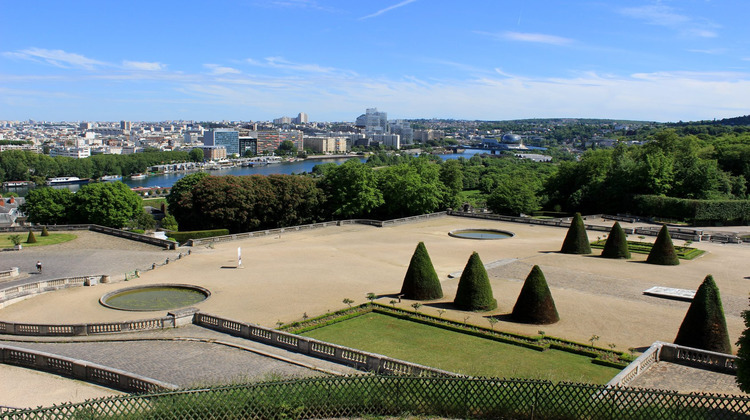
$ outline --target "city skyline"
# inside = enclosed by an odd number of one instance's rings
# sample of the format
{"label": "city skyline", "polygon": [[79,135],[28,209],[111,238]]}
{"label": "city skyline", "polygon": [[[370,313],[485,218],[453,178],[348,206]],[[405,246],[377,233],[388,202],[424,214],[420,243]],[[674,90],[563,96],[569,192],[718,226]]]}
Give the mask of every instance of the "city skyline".
{"label": "city skyline", "polygon": [[304,110],[312,121],[354,121],[367,107],[385,110],[392,119],[444,118],[478,120],[569,117],[667,121],[715,119],[748,114],[747,99],[750,93],[750,49],[744,17],[750,12],[750,4],[739,0],[713,2],[709,0],[596,2],[508,1],[476,0],[459,4],[453,1],[391,0],[360,2],[309,0],[186,2],[14,2],[2,0],[4,23],[0,29],[0,120],[98,121],[223,120],[271,120]]}

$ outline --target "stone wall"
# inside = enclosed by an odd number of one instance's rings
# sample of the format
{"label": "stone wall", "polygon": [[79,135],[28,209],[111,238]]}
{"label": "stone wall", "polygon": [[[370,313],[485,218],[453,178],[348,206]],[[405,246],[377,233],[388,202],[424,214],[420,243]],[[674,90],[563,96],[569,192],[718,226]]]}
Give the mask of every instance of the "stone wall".
{"label": "stone wall", "polygon": [[210,329],[226,333],[310,356],[327,360],[350,366],[356,369],[384,374],[395,374],[415,376],[459,376],[451,372],[403,361],[372,353],[324,342],[318,340],[260,326],[227,319],[208,314],[195,313],[194,324]]}
{"label": "stone wall", "polygon": [[39,351],[25,349],[7,345],[0,345],[0,363],[19,366],[48,372],[102,385],[132,393],[142,393],[177,389],[177,386],[146,377],[93,363]]}

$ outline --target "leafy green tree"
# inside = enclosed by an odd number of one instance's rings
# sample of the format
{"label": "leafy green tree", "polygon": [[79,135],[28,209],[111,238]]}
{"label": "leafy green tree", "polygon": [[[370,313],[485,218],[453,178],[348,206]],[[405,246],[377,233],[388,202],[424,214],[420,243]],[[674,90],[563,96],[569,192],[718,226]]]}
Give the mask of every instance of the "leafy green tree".
{"label": "leafy green tree", "polygon": [[67,189],[55,189],[47,187],[33,189],[29,191],[22,206],[22,211],[27,214],[29,222],[40,224],[65,224],[69,222],[69,214],[73,201],[73,193]]}
{"label": "leafy green tree", "polygon": [[737,374],[736,381],[740,389],[746,393],[750,393],[750,309],[746,309],[741,313],[744,319],[745,329],[736,344],[738,346],[737,357]]}
{"label": "leafy green tree", "polygon": [[698,289],[684,318],[674,342],[678,345],[702,349],[731,355],[731,346],[719,290],[712,276],[708,274]]}
{"label": "leafy green tree", "polygon": [[561,249],[561,253],[570,254],[590,254],[591,250],[590,245],[584,224],[580,213],[576,213],[567,233]]}
{"label": "leafy green tree", "polygon": [[377,171],[379,188],[383,196],[384,203],[381,209],[384,217],[391,218],[430,213],[439,210],[443,204],[444,187],[439,178],[439,168],[437,164],[423,159],[415,159],[411,162],[383,168]]}
{"label": "leafy green tree", "polygon": [[512,312],[511,316],[515,321],[520,322],[534,324],[551,324],[559,321],[559,316],[555,304],[543,273],[538,265],[534,265],[531,271],[527,277]]}
{"label": "leafy green tree", "polygon": [[281,142],[281,143],[276,150],[277,153],[281,155],[288,155],[292,154],[296,155],[297,151],[297,148],[293,141],[287,140]]}
{"label": "leafy green tree", "polygon": [[419,300],[430,300],[442,298],[443,294],[440,282],[429,255],[423,242],[419,242],[413,254],[402,285],[401,293],[406,299]]}
{"label": "leafy green tree", "polygon": [[151,230],[155,228],[156,222],[153,217],[144,210],[134,216],[135,217],[127,222],[126,226],[132,229]]}
{"label": "leafy green tree", "polygon": [[440,166],[439,177],[446,190],[444,199],[446,207],[456,208],[461,205],[460,198],[460,193],[464,190],[464,185],[463,181],[464,177],[462,169],[463,169],[462,164],[457,160],[452,159],[444,161]]}
{"label": "leafy green tree", "polygon": [[497,308],[497,302],[493,295],[491,287],[487,273],[481,260],[478,253],[474,252],[469,259],[464,269],[460,278],[454,303],[458,309],[468,311],[489,311]]}
{"label": "leafy green tree", "polygon": [[143,211],[140,197],[122,182],[114,182],[112,183],[95,183],[82,186],[74,195],[72,215],[74,221],[81,223],[89,223],[118,228],[125,226],[128,221],[135,218]]}
{"label": "leafy green tree", "polygon": [[384,203],[383,196],[378,187],[376,175],[371,168],[355,159],[351,159],[338,166],[315,165],[324,175],[320,186],[326,193],[328,206],[333,217],[349,218],[366,216]]}
{"label": "leafy green tree", "polygon": [[603,250],[601,256],[606,258],[623,259],[629,259],[631,255],[628,248],[627,240],[627,236],[618,222],[616,222],[611,229]]}
{"label": "leafy green tree", "polygon": [[495,188],[487,199],[488,208],[495,213],[517,216],[521,214],[531,214],[540,209],[540,200],[537,191],[534,190],[532,185],[528,180],[515,178],[507,178]]}
{"label": "leafy green tree", "polygon": [[272,174],[267,177],[273,192],[273,197],[268,206],[260,211],[272,213],[273,217],[268,219],[274,227],[282,227],[314,223],[322,220],[325,197],[322,190],[317,185],[315,180],[307,176]]}
{"label": "leafy green tree", "polygon": [[192,194],[192,190],[194,186],[210,175],[205,172],[196,172],[198,173],[189,174],[178,180],[172,187],[166,199],[169,213],[175,216],[176,219],[183,228],[183,230],[192,230],[199,229],[200,222],[199,215],[193,212]]}
{"label": "leafy green tree", "polygon": [[666,225],[663,225],[657,237],[647,258],[646,262],[651,264],[662,265],[679,265],[679,261],[672,241]]}
{"label": "leafy green tree", "polygon": [[193,148],[189,153],[189,160],[193,162],[202,162],[204,159],[204,153],[202,149],[198,148]]}
{"label": "leafy green tree", "polygon": [[170,214],[167,214],[161,221],[161,227],[164,229],[172,231],[177,231],[179,230],[178,225],[178,223],[174,216]]}

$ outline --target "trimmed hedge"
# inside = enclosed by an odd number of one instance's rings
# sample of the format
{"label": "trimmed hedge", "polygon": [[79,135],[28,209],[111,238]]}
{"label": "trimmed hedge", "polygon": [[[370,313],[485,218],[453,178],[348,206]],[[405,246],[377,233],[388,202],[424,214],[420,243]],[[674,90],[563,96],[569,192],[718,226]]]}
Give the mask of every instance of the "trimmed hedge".
{"label": "trimmed hedge", "polygon": [[[678,259],[691,260],[705,253],[705,251],[697,248],[682,246],[674,246]],[[633,253],[644,254],[649,254],[654,244],[649,242],[631,241],[627,241],[629,251]],[[605,240],[599,240],[591,243],[591,248],[604,248],[605,244]]]}
{"label": "trimmed hedge", "polygon": [[423,242],[419,242],[414,252],[412,257],[402,285],[401,293],[406,299],[415,300],[432,300],[444,297],[440,282],[425,246]]}
{"label": "trimmed hedge", "polygon": [[712,276],[708,274],[698,289],[681,325],[674,343],[678,345],[702,349],[731,355],[731,345],[719,290]]}
{"label": "trimmed hedge", "polygon": [[566,235],[560,252],[566,254],[590,254],[591,250],[586,230],[580,213],[576,213]]}
{"label": "trimmed hedge", "polygon": [[647,216],[683,220],[696,225],[746,225],[750,223],[750,200],[704,200],[684,199],[651,195],[635,195],[632,201],[633,208],[631,212]]}
{"label": "trimmed hedge", "polygon": [[511,314],[511,318],[517,322],[536,324],[550,324],[558,322],[560,318],[544,275],[541,269],[538,265],[534,265],[527,277]]}
{"label": "trimmed hedge", "polygon": [[186,242],[191,239],[198,239],[219,236],[229,235],[229,229],[214,229],[212,230],[193,231],[175,232],[170,232],[168,236],[176,240],[177,242],[182,243]]}
{"label": "trimmed hedge", "polygon": [[493,296],[493,294],[486,270],[477,252],[473,252],[468,261],[463,271],[458,284],[456,295],[454,299],[454,304],[458,309],[468,311],[489,311],[497,308],[497,301]]}
{"label": "trimmed hedge", "polygon": [[667,226],[663,225],[655,241],[647,258],[646,262],[650,264],[663,265],[679,265],[679,261],[673,243],[669,234]]}
{"label": "trimmed hedge", "polygon": [[628,248],[627,236],[621,227],[619,222],[615,222],[611,229],[603,249],[601,256],[605,258],[622,259],[628,259],[632,257]]}
{"label": "trimmed hedge", "polygon": [[26,243],[36,243],[37,241],[34,234],[32,230],[30,228],[27,238]]}

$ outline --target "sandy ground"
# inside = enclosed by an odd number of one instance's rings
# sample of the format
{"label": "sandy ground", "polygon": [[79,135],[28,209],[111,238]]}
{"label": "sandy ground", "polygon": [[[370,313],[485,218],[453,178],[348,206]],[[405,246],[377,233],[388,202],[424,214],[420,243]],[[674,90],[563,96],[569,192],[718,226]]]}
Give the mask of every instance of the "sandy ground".
{"label": "sandy ground", "polygon": [[[424,304],[420,311],[437,315],[439,309],[448,309],[444,317],[490,326],[485,316],[510,313],[526,276],[533,265],[538,264],[544,271],[561,317],[560,323],[544,326],[526,325],[500,321],[495,329],[531,334],[544,330],[547,334],[585,342],[593,335],[599,335],[598,346],[613,344],[619,349],[647,347],[656,340],[672,342],[689,303],[642,296],[642,290],[658,285],[695,290],[707,274],[713,274],[722,294],[731,340],[735,343],[744,326],[739,313],[747,307],[750,288],[750,246],[697,243],[692,245],[708,251],[704,256],[677,266],[664,267],[644,264],[645,256],[634,254],[632,261],[610,260],[589,256],[557,254],[566,232],[564,228],[497,222],[454,217],[444,217],[427,221],[383,228],[355,225],[341,226],[238,241],[193,249],[191,255],[131,281],[47,293],[0,309],[0,319],[15,322],[44,323],[72,323],[126,320],[163,316],[164,312],[130,313],[103,308],[97,301],[102,294],[124,287],[158,283],[190,283],[208,288],[213,293],[209,299],[196,305],[204,312],[272,327],[278,321],[289,322],[344,307],[342,299],[351,298],[357,303],[365,302],[369,291],[380,295],[379,302],[388,304],[399,291],[408,263],[417,243],[424,240],[443,286],[445,299]],[[448,275],[461,271],[472,251],[477,251],[487,266],[499,309],[489,313],[468,313],[452,310],[450,305],[459,280]],[[513,231],[517,235],[511,239],[484,241],[453,238],[446,235],[449,230],[482,227]],[[243,268],[237,268],[237,247],[242,248]],[[603,233],[590,232],[589,237],[594,240]],[[411,302],[405,300],[397,306],[408,308]]]}

